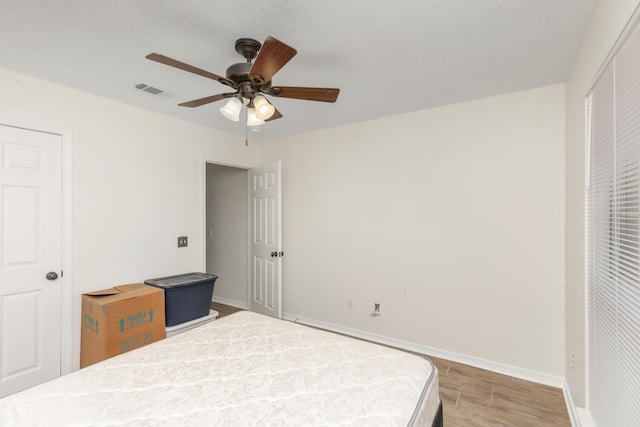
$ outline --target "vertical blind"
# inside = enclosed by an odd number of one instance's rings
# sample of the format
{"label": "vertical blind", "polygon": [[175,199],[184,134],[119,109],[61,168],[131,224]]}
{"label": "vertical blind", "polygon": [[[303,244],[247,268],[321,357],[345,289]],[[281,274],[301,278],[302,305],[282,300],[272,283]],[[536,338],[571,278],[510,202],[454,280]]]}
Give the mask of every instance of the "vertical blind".
{"label": "vertical blind", "polygon": [[598,426],[640,426],[640,30],[636,28],[613,56],[587,97],[588,156],[587,203],[587,285],[589,405],[594,420]]}

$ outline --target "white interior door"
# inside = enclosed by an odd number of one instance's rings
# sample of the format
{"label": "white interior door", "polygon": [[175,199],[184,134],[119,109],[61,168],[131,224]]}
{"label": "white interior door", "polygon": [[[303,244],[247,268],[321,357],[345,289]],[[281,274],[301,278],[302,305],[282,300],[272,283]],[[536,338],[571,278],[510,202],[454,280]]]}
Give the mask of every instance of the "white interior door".
{"label": "white interior door", "polygon": [[251,225],[250,236],[251,246],[250,250],[251,262],[249,298],[250,310],[277,318],[281,318],[281,262],[283,254],[281,247],[281,208],[280,203],[281,184],[280,180],[281,172],[280,161],[267,166],[249,170],[249,187],[251,218]]}
{"label": "white interior door", "polygon": [[47,133],[0,125],[0,397],[7,395],[59,376],[61,372],[61,309],[62,279],[55,276],[61,276],[62,254],[62,136]]}

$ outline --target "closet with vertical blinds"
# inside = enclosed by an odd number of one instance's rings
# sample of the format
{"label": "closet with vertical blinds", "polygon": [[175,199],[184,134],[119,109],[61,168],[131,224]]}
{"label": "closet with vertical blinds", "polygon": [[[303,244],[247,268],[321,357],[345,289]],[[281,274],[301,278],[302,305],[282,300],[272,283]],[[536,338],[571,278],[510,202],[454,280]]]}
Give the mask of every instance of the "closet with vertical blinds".
{"label": "closet with vertical blinds", "polygon": [[587,169],[587,289],[588,365],[588,405],[594,421],[600,426],[640,426],[640,34],[639,25],[627,31],[611,55],[587,97],[588,164]]}

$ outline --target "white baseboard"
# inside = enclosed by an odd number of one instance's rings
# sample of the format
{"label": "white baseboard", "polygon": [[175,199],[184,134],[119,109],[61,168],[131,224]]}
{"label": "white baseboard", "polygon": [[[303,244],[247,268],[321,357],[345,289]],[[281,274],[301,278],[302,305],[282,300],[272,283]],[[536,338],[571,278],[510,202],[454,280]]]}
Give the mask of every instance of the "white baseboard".
{"label": "white baseboard", "polygon": [[572,427],[591,427],[591,424],[584,424],[581,420],[579,413],[580,408],[577,408],[573,402],[571,394],[569,390],[569,386],[565,378],[564,383],[562,388],[564,397],[571,423]]}
{"label": "white baseboard", "polygon": [[583,408],[577,407],[576,410],[579,420],[579,424],[575,424],[579,427],[596,427],[596,425],[589,411]]}
{"label": "white baseboard", "polygon": [[551,386],[565,390],[566,379],[561,377],[491,361],[425,346],[363,331],[349,328],[334,324],[307,318],[290,313],[283,313],[283,319],[300,323],[364,339],[382,344],[391,346],[464,364],[529,381]]}
{"label": "white baseboard", "polygon": [[218,297],[214,295],[212,299],[212,302],[214,302],[227,305],[246,310],[248,309],[248,305],[246,301],[240,301],[226,298]]}

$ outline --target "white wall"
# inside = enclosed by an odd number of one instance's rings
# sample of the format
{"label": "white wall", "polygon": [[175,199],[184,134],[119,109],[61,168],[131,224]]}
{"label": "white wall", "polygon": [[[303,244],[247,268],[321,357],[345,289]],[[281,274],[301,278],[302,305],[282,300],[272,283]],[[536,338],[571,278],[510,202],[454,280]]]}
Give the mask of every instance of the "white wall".
{"label": "white wall", "polygon": [[[564,85],[552,86],[299,135],[261,144],[263,162],[279,159],[283,161],[283,312],[455,353],[557,376],[563,375],[564,320]],[[374,302],[381,303],[382,317],[370,318]],[[353,300],[353,309],[348,308],[348,299]]]}
{"label": "white wall", "polygon": [[240,306],[247,306],[248,278],[248,171],[244,169],[213,164],[207,164],[207,171],[207,272],[218,276],[214,289],[214,298],[220,298]]}
{"label": "white wall", "polygon": [[[247,149],[239,138],[189,123],[0,69],[0,117],[37,123],[71,130],[73,145],[73,356],[72,366],[78,368],[81,293],[161,276],[204,270],[204,161],[209,160],[230,164],[249,164],[251,148]],[[189,247],[178,249],[176,238],[181,235],[189,236]]]}
{"label": "white wall", "polygon": [[[593,82],[600,67],[603,63],[633,12],[640,2],[636,0],[599,0],[579,49],[573,61],[566,83],[566,262],[566,355],[565,366],[566,376],[574,403],[578,406],[584,407],[586,390],[585,369],[585,294],[585,201],[585,97]],[[575,355],[575,367],[571,368],[571,355]]]}

